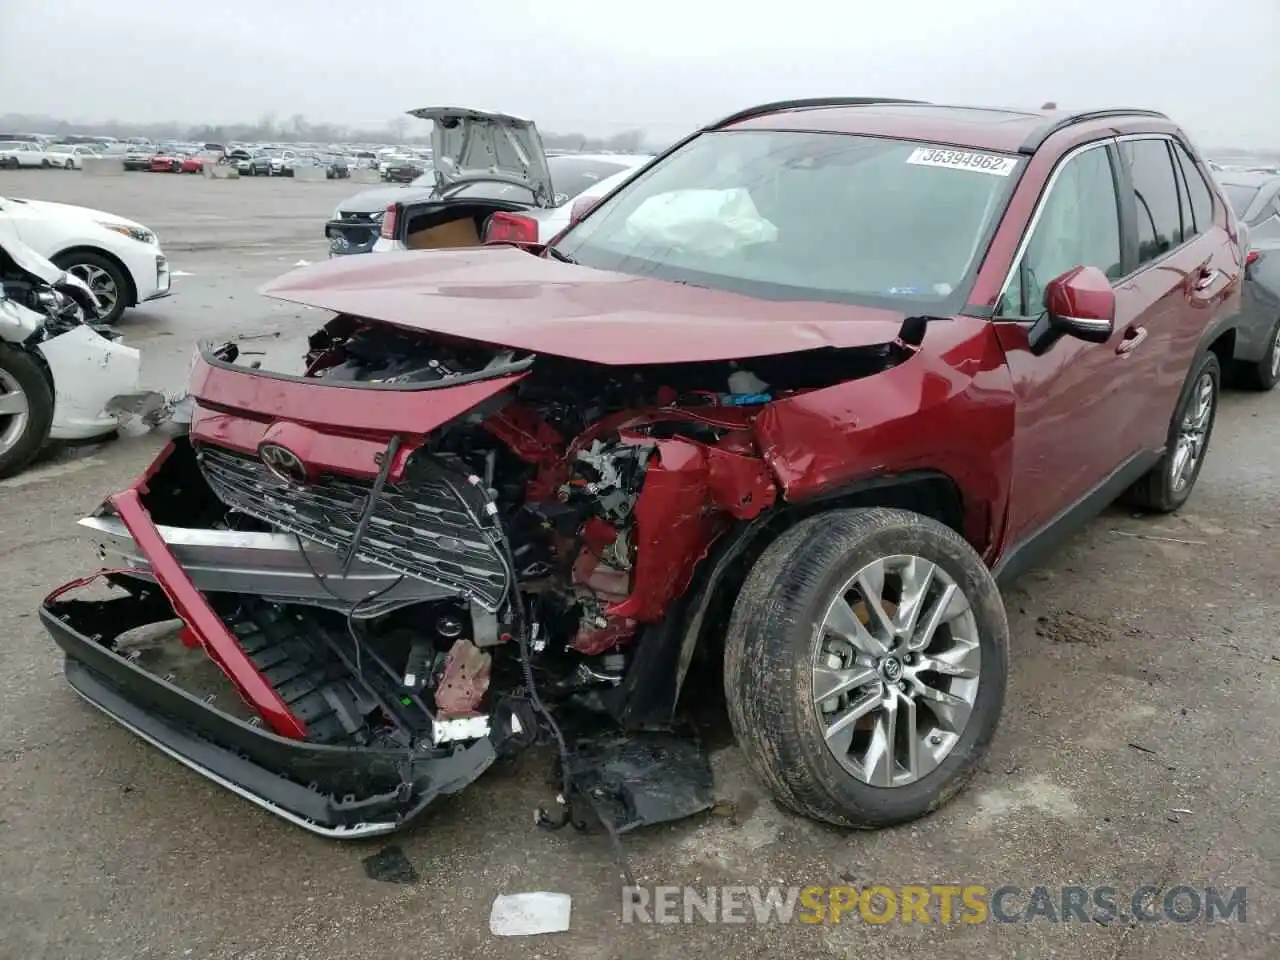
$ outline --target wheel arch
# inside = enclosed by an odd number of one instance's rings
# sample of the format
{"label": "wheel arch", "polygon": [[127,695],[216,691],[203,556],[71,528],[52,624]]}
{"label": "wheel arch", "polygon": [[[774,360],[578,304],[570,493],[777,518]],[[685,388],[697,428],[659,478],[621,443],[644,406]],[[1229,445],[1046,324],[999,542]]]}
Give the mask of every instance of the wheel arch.
{"label": "wheel arch", "polygon": [[694,657],[707,649],[709,640],[727,620],[733,600],[758,556],[776,539],[799,522],[822,511],[863,507],[887,507],[909,510],[929,517],[965,536],[966,510],[971,509],[955,480],[938,470],[920,470],[896,475],[870,477],[800,502],[780,506],[748,522],[738,524],[719,538],[697,569],[688,589],[672,603],[662,621],[645,626],[634,644],[635,656],[622,683],[602,697],[608,710],[626,727],[667,722],[673,716]]}
{"label": "wheel arch", "polygon": [[127,307],[137,306],[137,283],[128,265],[119,257],[105,248],[86,243],[75,244],[57,252],[48,258],[52,261],[61,261],[71,255],[79,253],[89,253],[112,262],[122,272],[127,284],[125,303]]}

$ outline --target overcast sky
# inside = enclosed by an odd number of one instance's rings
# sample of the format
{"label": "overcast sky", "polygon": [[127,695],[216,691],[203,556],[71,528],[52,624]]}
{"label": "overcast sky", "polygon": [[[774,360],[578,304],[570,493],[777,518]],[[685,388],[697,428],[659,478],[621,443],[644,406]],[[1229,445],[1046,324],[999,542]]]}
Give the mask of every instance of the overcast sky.
{"label": "overcast sky", "polygon": [[216,122],[253,121],[267,113],[354,125],[384,123],[409,107],[440,104],[484,107],[529,115],[546,131],[604,134],[638,126],[663,139],[753,102],[809,95],[878,95],[999,105],[1148,106],[1168,111],[1205,145],[1280,146],[1280,0],[1236,0],[1229,4],[1167,0],[1075,0],[1072,4],[1011,0],[804,0],[728,2],[724,0],[474,0],[458,3],[410,0],[0,0],[0,112],[45,113],[73,119]]}

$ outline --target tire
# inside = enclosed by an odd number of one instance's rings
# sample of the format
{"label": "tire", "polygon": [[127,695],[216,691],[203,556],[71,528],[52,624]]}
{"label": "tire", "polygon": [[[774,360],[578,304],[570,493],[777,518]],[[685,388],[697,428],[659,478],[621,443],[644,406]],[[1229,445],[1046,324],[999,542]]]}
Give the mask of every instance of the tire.
{"label": "tire", "polygon": [[64,169],[69,170],[74,169],[74,160],[69,159],[65,162]]}
{"label": "tire", "polygon": [[1236,379],[1241,387],[1255,391],[1266,392],[1275,388],[1280,381],[1280,318],[1269,333],[1269,347],[1263,358],[1255,363],[1238,362],[1235,366]]}
{"label": "tire", "polygon": [[[1155,513],[1170,513],[1180,508],[1190,496],[1208,453],[1220,395],[1222,379],[1221,365],[1215,353],[1207,352],[1186,381],[1170,425],[1166,441],[1166,452],[1157,464],[1128,490],[1123,500],[1135,509]],[[1195,446],[1196,457],[1189,474],[1181,477],[1181,486],[1176,472],[1180,471],[1178,445],[1185,421],[1193,412],[1193,408],[1205,394],[1203,387],[1207,381],[1208,414],[1199,416],[1203,420]]]}
{"label": "tire", "polygon": [[38,361],[31,355],[8,344],[0,344],[0,395],[8,394],[13,385],[20,389],[26,400],[26,421],[15,432],[15,436],[9,437],[9,428],[15,415],[7,414],[0,417],[0,478],[12,476],[30,464],[47,442],[52,422],[54,402],[52,387]]}
{"label": "tire", "polygon": [[[781,805],[808,818],[843,827],[874,829],[914,820],[938,808],[958,792],[971,777],[998,724],[1007,684],[1009,628],[997,584],[975,551],[956,532],[924,516],[903,510],[876,508],[829,511],[800,522],[772,543],[753,566],[734,605],[726,638],[724,681],[730,721],[750,766]],[[884,697],[901,706],[908,694],[894,691],[886,657],[870,686],[815,702],[819,653],[835,642],[822,627],[852,577],[870,563],[907,554],[933,564],[943,573],[934,584],[950,581],[969,602],[968,610],[953,614],[911,661],[898,659],[899,685],[913,692],[923,654],[951,656],[945,645],[953,643],[968,667],[977,664],[975,677],[961,681],[924,673],[931,683],[947,686],[971,704],[967,720],[954,731],[928,730],[922,749],[941,751],[935,766],[922,768],[918,779],[893,785],[873,785],[850,770],[824,738],[826,707],[834,700],[847,707],[855,696]],[[858,724],[885,716],[875,707],[863,719],[847,726],[856,747],[859,737],[871,738]],[[927,724],[936,715],[928,707],[914,713]],[[896,574],[883,579],[891,587]]]}
{"label": "tire", "polygon": [[62,269],[72,271],[79,266],[104,271],[115,286],[116,294],[114,305],[106,311],[98,322],[106,324],[116,324],[127,307],[133,290],[132,280],[121,267],[109,258],[90,251],[76,251],[53,258],[53,262]]}
{"label": "tire", "polygon": [[181,162],[175,161],[171,166],[171,172],[176,173],[181,173],[182,167]]}

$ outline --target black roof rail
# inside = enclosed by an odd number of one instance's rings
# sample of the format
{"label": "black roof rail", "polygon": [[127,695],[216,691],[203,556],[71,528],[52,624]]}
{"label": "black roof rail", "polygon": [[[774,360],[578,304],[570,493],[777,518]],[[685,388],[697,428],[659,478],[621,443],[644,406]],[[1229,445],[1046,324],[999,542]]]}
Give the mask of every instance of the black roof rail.
{"label": "black roof rail", "polygon": [[806,98],[778,101],[766,103],[744,109],[709,125],[704,129],[717,129],[757,117],[788,110],[849,106],[863,106],[881,104],[924,104],[928,101],[872,97],[837,97]]}
{"label": "black roof rail", "polygon": [[1018,148],[1018,152],[1027,155],[1034,154],[1051,135],[1078,123],[1112,118],[1143,117],[1165,120],[1171,119],[1165,114],[1156,110],[1127,108],[1113,108],[1075,113],[1052,119],[1036,129]]}

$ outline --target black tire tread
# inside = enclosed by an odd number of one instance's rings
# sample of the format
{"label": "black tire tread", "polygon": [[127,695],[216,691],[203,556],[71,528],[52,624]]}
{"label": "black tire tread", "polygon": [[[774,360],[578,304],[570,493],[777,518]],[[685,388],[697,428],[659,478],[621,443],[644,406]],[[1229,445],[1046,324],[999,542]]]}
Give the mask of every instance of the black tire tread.
{"label": "black tire tread", "polygon": [[[871,508],[828,511],[798,523],[767,547],[746,578],[730,618],[725,645],[726,698],[731,722],[751,768],[781,805],[805,817],[847,828],[874,829],[911,820],[944,804],[968,782],[998,723],[999,707],[989,728],[981,732],[956,770],[926,810],[885,817],[884,812],[857,808],[846,795],[838,800],[815,772],[815,763],[803,746],[814,737],[801,704],[809,690],[807,677],[798,677],[796,659],[786,638],[815,600],[815,591],[854,546],[889,535],[900,540],[892,552],[909,552],[924,541],[959,564],[968,575],[971,604],[994,622],[994,646],[999,663],[990,665],[1001,705],[1007,665],[1008,623],[999,591],[982,561],[961,536],[926,516],[898,509]],[[989,671],[984,659],[984,683]]]}

